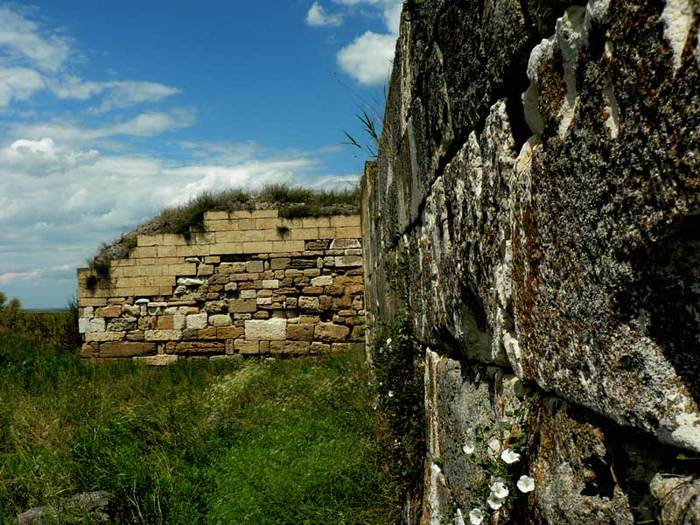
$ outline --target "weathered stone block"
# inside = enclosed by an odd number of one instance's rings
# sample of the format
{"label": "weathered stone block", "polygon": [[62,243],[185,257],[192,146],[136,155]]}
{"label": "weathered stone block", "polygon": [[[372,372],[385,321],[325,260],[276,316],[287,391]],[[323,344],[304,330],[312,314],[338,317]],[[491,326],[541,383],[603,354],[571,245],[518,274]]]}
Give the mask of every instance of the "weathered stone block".
{"label": "weathered stone block", "polygon": [[287,325],[286,319],[270,319],[268,320],[253,320],[245,321],[245,336],[246,340],[282,340],[286,339]]}
{"label": "weathered stone block", "polygon": [[247,264],[247,272],[250,273],[259,273],[264,271],[263,261],[259,260],[257,261],[249,261]]}
{"label": "weathered stone block", "polygon": [[217,339],[237,339],[244,336],[244,328],[236,326],[228,326],[224,327],[217,327],[216,333]]}
{"label": "weathered stone block", "polygon": [[202,313],[198,314],[186,315],[186,327],[189,329],[198,329],[205,328],[208,324],[208,313]]}
{"label": "weathered stone block", "polygon": [[217,314],[209,316],[209,324],[214,327],[223,327],[231,325],[231,317],[227,314]]}
{"label": "weathered stone block", "polygon": [[118,305],[105,306],[107,307],[97,308],[95,311],[95,316],[101,318],[113,318],[121,316],[122,310],[122,306]]}
{"label": "weathered stone block", "polygon": [[321,353],[330,352],[331,348],[330,344],[329,344],[316,341],[312,342],[309,349],[310,353]]}
{"label": "weathered stone block", "polygon": [[237,339],[234,344],[235,351],[241,354],[255,354],[259,353],[259,340],[253,340],[249,341],[247,340]]}
{"label": "weathered stone block", "polygon": [[298,301],[298,305],[300,309],[305,310],[315,310],[319,309],[320,302],[318,297],[314,297],[300,296]]}
{"label": "weathered stone block", "polygon": [[270,341],[269,351],[272,353],[297,354],[305,354],[309,353],[310,343],[302,341],[292,341],[287,340],[283,341]]}
{"label": "weathered stone block", "polygon": [[344,341],[350,334],[350,330],[347,326],[339,325],[332,323],[318,323],[315,328],[314,339],[325,342],[334,341]]}
{"label": "weathered stone block", "polygon": [[182,330],[145,330],[145,337],[146,341],[176,341],[181,339],[182,335]]}
{"label": "weathered stone block", "polygon": [[341,268],[362,266],[363,261],[361,256],[339,256],[334,259],[335,267]]}
{"label": "weathered stone block", "polygon": [[100,358],[119,357],[130,357],[150,354],[155,353],[157,349],[155,343],[139,342],[120,342],[116,343],[104,343],[100,345],[99,352]]}
{"label": "weathered stone block", "polygon": [[328,275],[324,275],[326,276],[321,276],[313,278],[311,281],[312,286],[316,287],[320,287],[329,286],[333,284],[333,277]]}
{"label": "weathered stone block", "polygon": [[174,317],[171,315],[160,315],[162,316],[157,316],[156,321],[156,327],[155,325],[156,330],[174,330]]}
{"label": "weathered stone block", "polygon": [[291,340],[306,341],[310,341],[314,339],[314,328],[315,328],[313,324],[288,324],[287,329],[287,338]]}
{"label": "weathered stone block", "polygon": [[229,311],[233,313],[254,313],[257,309],[257,302],[253,299],[248,300],[240,299],[233,299],[229,301]]}
{"label": "weathered stone block", "polygon": [[124,340],[126,333],[124,332],[87,332],[85,335],[85,342],[113,342],[120,341]]}
{"label": "weathered stone block", "polygon": [[262,287],[266,289],[274,289],[279,288],[280,284],[279,280],[275,279],[271,279],[267,280],[263,280],[262,283]]}
{"label": "weathered stone block", "polygon": [[133,360],[139,363],[150,366],[166,366],[174,364],[180,359],[177,355],[171,355],[159,354],[161,355],[148,356],[144,356],[134,357]]}

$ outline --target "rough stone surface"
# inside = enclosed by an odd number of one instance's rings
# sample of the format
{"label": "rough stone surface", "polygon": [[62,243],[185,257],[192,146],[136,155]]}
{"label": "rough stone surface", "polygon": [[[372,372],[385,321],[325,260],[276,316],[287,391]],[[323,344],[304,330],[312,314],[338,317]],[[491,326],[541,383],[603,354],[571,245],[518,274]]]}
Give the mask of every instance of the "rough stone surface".
{"label": "rough stone surface", "polygon": [[245,321],[245,336],[246,340],[284,340],[287,336],[287,323],[285,319],[271,319],[269,320],[253,320]]}
{"label": "rough stone surface", "polygon": [[[469,2],[440,0],[405,4],[388,96],[380,155],[367,168],[363,184],[363,234],[366,306],[372,324],[393,323],[406,310],[416,343],[416,355],[429,370],[425,395],[430,425],[423,493],[407,498],[422,503],[408,513],[407,522],[436,523],[452,520],[456,509],[479,503],[485,510],[484,484],[492,481],[481,463],[462,451],[463,443],[481,427],[496,428],[506,416],[497,403],[512,403],[513,423],[538,437],[524,443],[520,466],[535,478],[535,490],[492,513],[493,523],[590,523],[677,522],[700,498],[696,473],[672,460],[683,450],[700,453],[700,234],[700,63],[696,55],[700,4],[687,0],[662,2],[621,0]],[[502,398],[504,383],[519,381],[538,394],[533,402]],[[655,477],[672,470],[684,480],[678,491],[664,498],[674,481]],[[502,448],[510,437],[502,433],[492,446]],[[346,260],[336,255],[335,267]]]}

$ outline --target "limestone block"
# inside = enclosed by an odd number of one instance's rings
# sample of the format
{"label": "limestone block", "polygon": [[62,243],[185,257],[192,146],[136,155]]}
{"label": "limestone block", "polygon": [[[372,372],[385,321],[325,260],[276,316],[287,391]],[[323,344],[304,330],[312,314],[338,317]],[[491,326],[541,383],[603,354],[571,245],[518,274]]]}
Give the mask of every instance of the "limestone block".
{"label": "limestone block", "polygon": [[86,331],[82,333],[89,333],[104,332],[106,329],[106,322],[104,318],[95,318],[91,319],[86,319],[82,320],[85,330]]}
{"label": "limestone block", "polygon": [[196,337],[192,339],[197,339],[212,340],[217,339],[217,332],[218,328],[209,326],[205,328],[196,330]]}
{"label": "limestone block", "polygon": [[[360,215],[351,215],[347,216],[334,216],[330,218],[331,226],[336,228],[341,227],[360,227],[361,223],[361,219]],[[361,237],[361,233],[360,235],[355,235],[352,237]]]}
{"label": "limestone block", "polygon": [[326,342],[341,341],[346,340],[350,334],[350,330],[347,326],[339,325],[332,323],[322,323],[324,322],[316,324],[314,335],[314,339]]}
{"label": "limestone block", "polygon": [[336,256],[334,262],[336,267],[340,268],[349,267],[355,267],[362,266],[363,261],[361,256]]}
{"label": "limestone block", "polygon": [[224,327],[217,327],[216,331],[216,335],[218,339],[236,339],[240,338],[244,336],[244,328],[237,326],[228,326]]}
{"label": "limestone block", "polygon": [[302,292],[305,294],[310,295],[319,295],[323,293],[324,292],[324,288],[322,287],[308,286],[303,288]]}
{"label": "limestone block", "polygon": [[209,317],[209,325],[216,327],[223,327],[231,325],[231,317],[227,314],[216,314]]}
{"label": "limestone block", "polygon": [[95,317],[106,318],[112,318],[121,316],[122,311],[122,307],[119,305],[113,305],[95,309]]}
{"label": "limestone block", "polygon": [[235,351],[241,354],[255,354],[259,353],[259,341],[257,340],[249,341],[241,339],[237,339],[234,344]]}
{"label": "limestone block", "polygon": [[134,330],[137,326],[137,318],[131,317],[112,318],[107,325],[106,331],[117,332]]}
{"label": "limestone block", "polygon": [[310,343],[303,341],[292,341],[287,340],[283,341],[270,341],[269,351],[272,353],[297,354],[304,354],[309,353]]}
{"label": "limestone block", "polygon": [[270,319],[268,320],[253,320],[245,321],[245,336],[246,340],[282,340],[286,339],[287,325],[286,319]]}
{"label": "limestone block", "polygon": [[145,337],[146,341],[176,341],[182,339],[182,330],[177,330],[172,329],[170,330],[145,330]]}
{"label": "limestone block", "polygon": [[81,318],[78,320],[78,324],[79,334],[83,334],[87,332],[90,324],[90,319],[88,318]]}
{"label": "limestone block", "polygon": [[198,314],[186,315],[186,327],[189,329],[198,329],[205,328],[208,323],[208,313],[202,313]]}
{"label": "limestone block", "polygon": [[162,316],[157,316],[156,320],[156,324],[155,326],[156,330],[174,330],[174,317],[171,315],[160,315]]}
{"label": "limestone block", "polygon": [[315,310],[319,309],[320,302],[318,297],[301,296],[298,301],[298,305],[300,309],[309,310]]}
{"label": "limestone block", "polygon": [[112,342],[121,341],[125,338],[126,332],[89,332],[85,334],[85,342]]}
{"label": "limestone block", "polygon": [[214,341],[209,341],[201,342],[193,341],[191,342],[168,343],[166,347],[166,353],[169,354],[187,355],[221,353],[222,355],[225,351],[225,343]]}
{"label": "limestone block", "polygon": [[145,355],[155,353],[157,349],[155,343],[137,342],[118,342],[114,343],[104,343],[100,345],[99,352],[100,358],[121,357],[129,357]]}
{"label": "limestone block", "polygon": [[289,265],[290,259],[291,258],[273,258],[270,262],[270,266],[271,270],[280,270],[284,269]]}
{"label": "limestone block", "polygon": [[257,305],[254,299],[246,300],[248,299],[233,299],[229,301],[229,312],[236,313],[254,313],[257,309]]}
{"label": "limestone block", "polygon": [[264,271],[264,267],[263,262],[264,261],[258,260],[254,261],[251,261],[247,262],[246,266],[247,270],[245,270],[249,273],[259,273]]}
{"label": "limestone block", "polygon": [[314,338],[314,330],[315,328],[313,324],[288,324],[287,329],[287,338],[291,340],[304,341],[312,341]]}
{"label": "limestone block", "polygon": [[204,305],[203,310],[210,314],[221,314],[227,311],[228,306],[226,301],[209,301]]}
{"label": "limestone block", "polygon": [[160,354],[162,355],[146,356],[134,357],[133,360],[139,363],[150,366],[165,366],[175,364],[179,360],[179,356],[175,355],[170,355]]}
{"label": "limestone block", "polygon": [[316,277],[311,280],[311,282],[312,286],[317,287],[329,286],[333,284],[333,277],[328,275],[323,276]]}
{"label": "limestone block", "polygon": [[262,281],[262,287],[266,289],[274,289],[279,288],[280,284],[279,280],[275,279],[268,279]]}
{"label": "limestone block", "polygon": [[219,273],[246,273],[246,262],[234,262],[232,263],[222,263],[219,267]]}
{"label": "limestone block", "polygon": [[340,239],[334,239],[331,244],[330,249],[334,250],[357,249],[361,249],[361,243],[359,239],[338,238]]}

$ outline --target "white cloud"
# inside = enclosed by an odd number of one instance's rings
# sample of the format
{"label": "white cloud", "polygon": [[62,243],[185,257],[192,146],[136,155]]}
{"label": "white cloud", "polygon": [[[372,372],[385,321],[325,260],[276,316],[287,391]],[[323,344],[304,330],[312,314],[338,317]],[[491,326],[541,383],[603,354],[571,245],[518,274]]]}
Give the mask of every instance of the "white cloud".
{"label": "white cloud", "polygon": [[53,32],[24,16],[19,12],[6,7],[0,7],[0,108],[9,106],[13,101],[29,100],[37,91],[48,90],[60,99],[87,100],[101,95],[102,99],[94,109],[98,114],[117,108],[123,108],[146,102],[156,102],[180,92],[177,88],[154,82],[129,80],[99,81],[87,81],[66,73],[68,63],[75,54],[68,38]]}
{"label": "white cloud", "polygon": [[[163,207],[185,202],[202,192],[223,190],[237,187],[254,188],[273,182],[319,183],[327,188],[333,181],[328,178],[319,179],[321,164],[318,152],[282,152],[248,144],[238,147],[234,144],[188,144],[189,159],[176,164],[169,158],[138,154],[107,154],[67,144],[47,137],[39,140],[18,139],[0,148],[0,273],[4,276],[0,284],[9,295],[19,295],[27,302],[46,307],[48,299],[31,291],[22,291],[23,287],[33,286],[35,277],[51,296],[52,305],[61,306],[75,284],[74,269],[95,253],[101,242],[117,238],[119,234],[152,217]],[[193,153],[199,150],[209,157],[200,158]],[[68,268],[62,273],[48,270],[53,268]],[[37,262],[41,260],[41,273],[36,275]],[[342,185],[350,176],[337,179]]]}
{"label": "white cloud", "polygon": [[22,272],[7,272],[0,274],[0,285],[6,285],[18,281],[29,281],[37,279],[41,277],[42,271],[40,270],[32,270],[34,271]]}
{"label": "white cloud", "polygon": [[36,92],[44,88],[45,84],[40,74],[31,69],[22,67],[4,68],[0,67],[0,107],[8,107],[13,100],[25,100],[29,98]]}
{"label": "white cloud", "polygon": [[191,126],[196,120],[194,112],[188,109],[179,109],[168,112],[144,112],[129,120],[99,127],[91,128],[84,127],[70,122],[56,121],[44,123],[15,125],[12,130],[14,136],[29,137],[32,141],[45,137],[50,137],[60,142],[68,143],[75,142],[89,142],[115,136],[127,136],[150,137],[166,132]]}
{"label": "white cloud", "polygon": [[51,72],[56,72],[63,66],[70,53],[70,46],[67,38],[54,33],[50,33],[36,23],[5,7],[0,7],[0,46],[6,50],[11,56],[20,56],[26,59],[34,66],[44,71]]}
{"label": "white cloud", "polygon": [[104,82],[84,81],[76,77],[72,76],[50,82],[50,90],[61,99],[69,99],[86,100],[104,94],[101,104],[95,110],[100,113],[109,111],[115,108],[123,108],[146,102],[156,102],[166,97],[181,93],[177,88],[158,83],[146,81],[112,81]]}
{"label": "white cloud", "polygon": [[57,147],[52,138],[42,138],[38,140],[29,140],[21,139],[15,141],[7,147],[0,150],[0,162],[8,169],[16,169],[29,176],[46,176],[58,171],[63,171],[94,162],[98,155],[97,150],[81,151]]}
{"label": "white cloud", "polygon": [[375,16],[381,16],[388,32],[384,34],[368,31],[340,50],[337,55],[337,61],[343,71],[354,78],[361,84],[369,86],[382,84],[387,81],[395,51],[395,45],[399,30],[400,20],[403,4],[403,0],[332,0],[337,4],[353,9],[366,8],[359,12]]}
{"label": "white cloud", "polygon": [[343,70],[363,85],[380,85],[386,82],[390,72],[394,55],[396,36],[391,34],[382,35],[369,31],[355,39],[352,43],[340,50],[337,56],[338,63]]}
{"label": "white cloud", "polygon": [[315,27],[332,26],[339,26],[342,24],[343,20],[342,16],[338,14],[331,14],[327,12],[319,2],[314,2],[307,13],[306,22],[309,26]]}

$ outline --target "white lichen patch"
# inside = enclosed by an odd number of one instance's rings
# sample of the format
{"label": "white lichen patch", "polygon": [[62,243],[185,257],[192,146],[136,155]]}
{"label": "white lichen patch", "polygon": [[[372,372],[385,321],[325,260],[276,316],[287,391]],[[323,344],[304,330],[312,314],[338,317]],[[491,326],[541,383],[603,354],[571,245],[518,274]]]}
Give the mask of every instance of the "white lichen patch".
{"label": "white lichen patch", "polygon": [[567,92],[560,108],[559,135],[563,139],[567,134],[573,120],[578,99],[576,77],[575,70],[579,55],[583,47],[587,44],[588,32],[584,23],[586,10],[582,7],[576,6],[567,9],[563,17],[559,18],[556,23],[556,35],[557,43],[563,59],[564,76]]}
{"label": "white lichen patch", "polygon": [[700,418],[693,414],[683,413],[676,416],[675,421],[678,426],[671,432],[671,442],[677,445],[696,451],[700,451]]}
{"label": "white lichen patch", "polygon": [[619,106],[613,90],[612,81],[608,78],[605,86],[603,90],[603,96],[605,103],[604,109],[607,117],[604,123],[610,134],[611,138],[616,139],[619,134],[619,123],[620,117]]}
{"label": "white lichen patch", "polygon": [[664,33],[665,38],[669,41],[673,53],[674,61],[674,72],[678,70],[682,62],[682,56],[693,22],[694,15],[693,11],[693,7],[690,0],[666,0],[666,4],[661,15],[661,19],[665,26]]}

